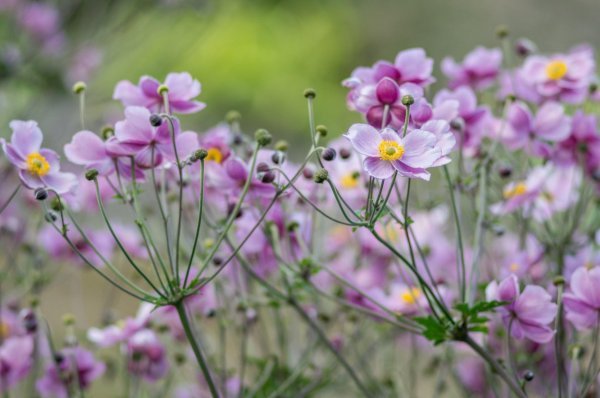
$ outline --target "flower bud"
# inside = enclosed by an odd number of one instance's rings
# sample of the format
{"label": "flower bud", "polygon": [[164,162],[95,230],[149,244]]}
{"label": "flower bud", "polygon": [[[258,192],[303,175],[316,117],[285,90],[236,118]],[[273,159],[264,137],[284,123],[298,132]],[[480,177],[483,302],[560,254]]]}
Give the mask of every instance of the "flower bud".
{"label": "flower bud", "polygon": [[340,157],[343,159],[347,159],[351,156],[352,152],[347,148],[344,147],[339,150]]}
{"label": "flower bud", "polygon": [[21,317],[25,330],[29,333],[33,333],[37,331],[38,325],[37,319],[35,314],[32,310],[26,309],[21,312]]}
{"label": "flower bud", "polygon": [[304,97],[307,98],[314,98],[316,97],[316,93],[314,89],[310,88],[308,88],[304,90]]}
{"label": "flower bud", "polygon": [[518,55],[522,57],[526,57],[533,53],[537,52],[537,47],[534,42],[528,39],[524,38],[521,38],[516,41],[515,46],[515,51]]}
{"label": "flower bud", "polygon": [[57,215],[53,212],[50,211],[46,213],[44,217],[47,222],[52,223],[56,221],[57,219]]}
{"label": "flower bud", "polygon": [[499,166],[498,172],[499,176],[504,179],[508,178],[512,175],[512,171],[513,171],[511,167],[507,165],[505,165],[500,167]]}
{"label": "flower bud", "polygon": [[167,93],[169,92],[169,88],[165,84],[161,84],[158,88],[157,90],[157,94],[162,96],[162,95]]}
{"label": "flower bud", "polygon": [[162,119],[158,114],[151,114],[149,119],[152,126],[157,127],[161,125],[163,120]]}
{"label": "flower bud", "polygon": [[316,128],[317,133],[321,136],[323,137],[327,136],[328,130],[326,126],[322,125],[317,125]]}
{"label": "flower bud", "polygon": [[267,163],[263,162],[261,162],[257,164],[256,168],[256,172],[259,173],[264,173],[270,171],[270,167]]}
{"label": "flower bud", "polygon": [[533,372],[531,371],[526,371],[523,377],[525,381],[530,382],[534,379],[535,376]]}
{"label": "flower bud", "polygon": [[114,135],[114,130],[113,126],[107,125],[103,127],[101,132],[101,136],[105,142],[107,140]]}
{"label": "flower bud", "polygon": [[509,35],[509,31],[507,26],[503,25],[499,25],[496,29],[496,33],[497,37],[501,39],[505,38]]}
{"label": "flower bud", "polygon": [[408,106],[412,106],[410,105],[414,104],[414,97],[408,94],[403,96],[401,101],[403,105]]}
{"label": "flower bud", "polygon": [[328,179],[328,172],[327,170],[322,168],[322,169],[317,170],[315,174],[314,175],[314,181],[317,183],[322,183]]}
{"label": "flower bud", "polygon": [[35,199],[39,201],[43,201],[47,199],[48,197],[48,191],[44,188],[37,188],[34,192]]}
{"label": "flower bud", "polygon": [[278,165],[284,163],[285,159],[285,155],[284,152],[278,151],[276,151],[272,154],[271,159],[273,162],[273,163]]}
{"label": "flower bud", "polygon": [[255,133],[255,139],[259,145],[263,147],[268,145],[271,143],[272,137],[270,133],[265,129],[258,129]]}
{"label": "flower bud", "polygon": [[307,179],[311,179],[315,176],[314,175],[313,171],[309,168],[304,168],[302,172],[303,176]]}
{"label": "flower bud", "polygon": [[92,181],[96,179],[99,173],[96,169],[91,169],[87,171],[86,170],[85,177],[88,181]]}
{"label": "flower bud", "polygon": [[260,178],[259,176],[261,182],[267,184],[271,183],[275,180],[276,176],[272,171],[268,171],[266,172],[261,174]]}
{"label": "flower bud", "polygon": [[565,278],[561,275],[557,275],[559,276],[554,277],[553,282],[554,286],[564,285],[565,283]]}
{"label": "flower bud", "polygon": [[[235,204],[233,203],[229,203],[228,206],[228,212],[227,210],[228,215],[231,215],[235,209]],[[236,219],[240,218],[243,214],[243,211],[241,207],[238,210],[236,215],[235,216]]]}
{"label": "flower bud", "polygon": [[241,115],[238,111],[232,110],[226,113],[225,119],[227,123],[232,124],[240,121],[241,119]]}
{"label": "flower bud", "polygon": [[218,256],[214,256],[212,260],[213,264],[218,267],[219,266],[221,266],[223,262],[223,258],[222,258]]}
{"label": "flower bud", "polygon": [[75,317],[74,315],[69,313],[70,314],[67,314],[63,315],[63,324],[66,326],[71,326],[75,324]]}
{"label": "flower bud", "polygon": [[455,118],[454,118],[449,124],[452,129],[459,131],[464,131],[465,127],[465,122],[463,118],[459,117]]}
{"label": "flower bud", "polygon": [[592,82],[589,87],[589,92],[590,94],[594,94],[598,89],[598,83],[596,82]]}
{"label": "flower bud", "polygon": [[174,361],[176,365],[180,366],[186,363],[187,358],[185,357],[187,356],[181,353],[176,353],[174,356]]}
{"label": "flower bud", "polygon": [[194,162],[205,159],[208,155],[208,151],[206,149],[202,148],[199,149],[195,151],[194,151],[190,158],[191,161]]}
{"label": "flower bud", "polygon": [[72,90],[74,94],[80,94],[85,91],[87,87],[85,83],[81,81],[78,81],[73,85]]}
{"label": "flower bud", "polygon": [[333,161],[336,157],[337,153],[336,153],[335,149],[331,148],[327,148],[323,151],[322,156],[323,160],[328,161]]}
{"label": "flower bud", "polygon": [[288,149],[289,145],[287,141],[283,140],[280,140],[275,143],[274,147],[277,151],[286,152]]}
{"label": "flower bud", "polygon": [[386,77],[379,81],[376,87],[376,95],[379,102],[385,105],[390,105],[396,102],[399,96],[399,89],[397,84],[390,78]]}

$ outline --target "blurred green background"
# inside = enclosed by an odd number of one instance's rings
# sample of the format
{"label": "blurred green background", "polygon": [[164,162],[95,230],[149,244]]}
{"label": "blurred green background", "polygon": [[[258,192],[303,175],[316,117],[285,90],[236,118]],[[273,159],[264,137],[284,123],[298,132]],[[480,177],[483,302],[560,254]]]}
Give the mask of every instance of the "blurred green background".
{"label": "blurred green background", "polygon": [[[136,81],[143,73],[162,79],[169,71],[189,71],[204,84],[201,99],[208,104],[206,110],[194,116],[184,117],[184,127],[200,132],[220,121],[229,109],[242,111],[244,128],[250,132],[259,127],[267,128],[276,136],[300,144],[305,143],[307,120],[302,90],[310,86],[317,90],[317,121],[328,126],[334,135],[341,134],[358,116],[347,111],[345,104],[346,90],[339,84],[358,65],[369,65],[379,59],[393,59],[398,51],[412,47],[423,47],[436,61],[435,73],[440,81],[439,62],[446,54],[460,59],[476,45],[496,46],[495,29],[498,24],[509,25],[512,38],[527,37],[535,41],[543,52],[561,51],[582,42],[598,45],[597,22],[600,6],[597,0],[406,0],[402,1],[314,0],[288,1],[276,0],[146,1],[60,1],[54,3],[61,9],[69,45],[67,53],[52,66],[60,69],[62,60],[66,64],[76,49],[92,46],[100,50],[103,60],[88,82],[88,120],[97,131],[106,123],[118,120],[120,108],[111,98],[113,87],[121,78]],[[7,136],[7,122],[14,118],[38,119],[53,145],[59,149],[78,128],[77,100],[69,93],[70,83],[64,83],[59,74],[40,77],[47,63],[33,67],[25,62],[16,74],[5,76],[0,85],[1,135]],[[11,39],[9,30],[4,38]]]}

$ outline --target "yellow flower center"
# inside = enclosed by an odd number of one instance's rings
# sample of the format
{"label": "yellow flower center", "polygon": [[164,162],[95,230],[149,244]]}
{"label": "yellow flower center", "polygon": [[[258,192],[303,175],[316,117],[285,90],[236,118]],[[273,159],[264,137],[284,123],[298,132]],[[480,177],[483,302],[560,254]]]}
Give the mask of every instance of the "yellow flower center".
{"label": "yellow flower center", "polygon": [[409,304],[415,304],[418,299],[421,295],[421,291],[420,289],[415,287],[411,287],[411,288],[407,290],[401,294],[401,299],[404,303]]}
{"label": "yellow flower center", "polygon": [[511,273],[512,272],[517,272],[519,269],[519,265],[516,263],[512,263],[509,268],[510,268]]}
{"label": "yellow flower center", "polygon": [[562,78],[566,75],[568,69],[566,63],[561,60],[556,60],[549,63],[546,67],[545,71],[548,78],[552,80],[558,80]]}
{"label": "yellow flower center", "polygon": [[394,161],[399,159],[403,156],[405,151],[403,146],[396,141],[388,140],[382,140],[378,147],[381,160]]}
{"label": "yellow flower center", "polygon": [[50,166],[48,162],[45,157],[40,154],[36,152],[37,153],[32,153],[27,156],[26,160],[27,170],[34,176],[40,177],[44,176],[50,172]]}
{"label": "yellow flower center", "polygon": [[517,184],[510,188],[505,189],[503,193],[505,199],[510,199],[525,194],[527,191],[527,186],[522,182],[517,183]]}
{"label": "yellow flower center", "polygon": [[360,174],[357,172],[352,172],[345,174],[341,179],[340,183],[343,188],[350,189],[355,188],[358,186],[359,182],[359,178]]}
{"label": "yellow flower center", "polygon": [[217,163],[221,163],[223,159],[223,155],[221,151],[217,148],[211,148],[207,150],[207,151],[206,161],[213,161]]}
{"label": "yellow flower center", "polygon": [[5,339],[9,337],[10,335],[11,328],[10,327],[7,323],[3,322],[0,321],[0,335],[2,339]]}

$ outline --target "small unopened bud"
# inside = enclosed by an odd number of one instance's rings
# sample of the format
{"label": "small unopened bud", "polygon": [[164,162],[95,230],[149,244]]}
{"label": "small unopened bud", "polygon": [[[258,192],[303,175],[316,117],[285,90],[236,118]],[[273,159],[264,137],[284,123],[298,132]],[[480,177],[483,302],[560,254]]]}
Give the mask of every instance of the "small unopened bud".
{"label": "small unopened bud", "polygon": [[337,154],[334,148],[327,148],[323,151],[322,156],[323,160],[328,161],[333,161],[336,157]]}
{"label": "small unopened bud", "polygon": [[296,221],[292,221],[288,223],[286,227],[287,231],[292,232],[295,230],[297,230],[299,227],[299,223]]}
{"label": "small unopened bud", "polygon": [[564,285],[565,283],[565,278],[561,275],[559,275],[555,277],[554,276],[553,283],[555,286]]}
{"label": "small unopened bud", "polygon": [[265,129],[258,129],[255,133],[255,139],[258,144],[263,147],[268,145],[271,143],[272,137],[270,133]]}
{"label": "small unopened bud", "polygon": [[61,353],[59,352],[54,355],[54,358],[53,358],[56,364],[61,364],[65,359],[64,355]]}
{"label": "small unopened bud", "polygon": [[272,171],[267,171],[269,172],[262,173],[260,177],[260,181],[266,184],[272,183],[275,180],[276,176]]}
{"label": "small unopened bud", "polygon": [[513,171],[511,166],[505,165],[500,167],[499,166],[498,172],[499,176],[504,179],[509,178],[512,174]]}
{"label": "small unopened bud", "polygon": [[344,147],[339,150],[340,157],[343,159],[347,159],[351,156],[352,152],[347,148]]}
{"label": "small unopened bud", "polygon": [[509,34],[509,30],[507,26],[503,25],[499,25],[496,29],[496,33],[497,37],[501,39],[506,38]]}
{"label": "small unopened bud", "polygon": [[174,356],[174,361],[176,365],[180,366],[186,363],[186,359],[187,359],[185,355],[181,353],[176,353]]}
{"label": "small unopened bud", "polygon": [[591,176],[594,181],[599,182],[600,182],[600,169],[597,169],[593,171]]}
{"label": "small unopened bud", "polygon": [[451,128],[457,131],[463,131],[465,128],[465,122],[463,118],[459,117],[457,117],[450,121],[450,123],[449,123]]}
{"label": "small unopened bud", "polygon": [[149,119],[152,126],[157,127],[161,125],[163,121],[161,117],[157,114],[151,114]]}
{"label": "small unopened bud", "polygon": [[285,155],[284,152],[278,151],[276,151],[272,154],[271,159],[274,164],[279,164],[277,165],[284,163],[285,159]]}
{"label": "small unopened bud", "polygon": [[317,170],[314,175],[314,181],[319,184],[322,183],[328,179],[328,172],[327,170],[322,168],[322,169]]}
{"label": "small unopened bud", "polygon": [[270,171],[270,167],[267,163],[263,162],[260,162],[256,167],[256,172],[259,173],[264,173]]}
{"label": "small unopened bud", "polygon": [[32,310],[26,309],[22,311],[21,316],[24,328],[29,333],[33,333],[37,331],[38,325],[37,319],[34,312]]}
{"label": "small unopened bud", "polygon": [[46,213],[44,217],[47,222],[52,223],[56,221],[57,219],[57,215],[53,212],[50,211]]}
{"label": "small unopened bud", "polygon": [[44,188],[37,188],[34,192],[35,199],[39,201],[43,201],[47,199],[48,197],[48,191]]}
{"label": "small unopened bud", "polygon": [[75,324],[75,316],[72,314],[65,314],[63,317],[63,324],[66,326],[71,326]]}
{"label": "small unopened bud", "polygon": [[511,103],[515,102],[516,100],[516,96],[513,94],[508,94],[505,99],[506,102]]}
{"label": "small unopened bud", "polygon": [[310,88],[308,88],[304,90],[304,97],[307,98],[314,98],[316,97],[316,93],[314,89]]}
{"label": "small unopened bud", "polygon": [[79,94],[85,91],[87,87],[85,83],[81,81],[78,81],[73,85],[72,90],[74,94]]}
{"label": "small unopened bud", "polygon": [[212,261],[215,266],[219,266],[222,265],[224,259],[218,256],[214,256],[212,260]]}
{"label": "small unopened bud", "polygon": [[160,84],[157,90],[158,95],[162,95],[168,93],[169,91],[169,87],[164,84]]}
{"label": "small unopened bud", "polygon": [[113,126],[107,125],[103,127],[101,132],[101,136],[105,141],[107,140],[114,135],[114,130]]}
{"label": "small unopened bud", "polygon": [[190,159],[192,162],[196,162],[196,161],[205,159],[208,155],[208,151],[205,149],[202,148],[195,151],[194,152],[191,156]]}
{"label": "small unopened bud", "polygon": [[[228,206],[228,214],[231,215],[235,209],[235,207],[236,207],[234,203],[229,203]],[[241,207],[240,207],[235,215],[235,217],[236,219],[241,217],[243,215],[243,211]]]}
{"label": "small unopened bud", "polygon": [[314,176],[314,171],[309,168],[304,168],[302,172],[303,176],[307,179],[312,179]]}
{"label": "small unopened bud", "polygon": [[86,170],[85,177],[88,181],[92,181],[96,179],[99,173],[96,169],[91,169],[87,171]]}
{"label": "small unopened bud", "polygon": [[327,136],[328,130],[326,126],[322,125],[317,125],[316,128],[317,133],[321,136],[323,137]]}
{"label": "small unopened bud", "polygon": [[226,113],[225,119],[227,123],[232,124],[240,121],[241,119],[241,113],[235,110],[232,110]]}
{"label": "small unopened bud", "polygon": [[524,38],[521,38],[516,41],[515,46],[515,51],[518,55],[522,57],[526,57],[533,53],[537,52],[537,47],[534,42],[528,39]]}
{"label": "small unopened bud", "polygon": [[288,149],[289,145],[287,141],[283,140],[280,140],[275,143],[274,147],[277,151],[286,152]]}
{"label": "small unopened bud", "polygon": [[379,81],[376,87],[376,96],[380,103],[386,105],[390,105],[396,102],[398,98],[399,94],[399,87],[390,77],[386,77]]}
{"label": "small unopened bud", "polygon": [[535,375],[532,371],[526,371],[523,376],[523,379],[528,382],[530,382],[534,379]]}
{"label": "small unopened bud", "polygon": [[596,82],[594,82],[590,84],[589,88],[589,92],[590,94],[594,94],[598,89],[598,83]]}
{"label": "small unopened bud", "polygon": [[403,105],[408,106],[412,106],[410,105],[414,104],[414,97],[408,94],[403,96],[401,101]]}

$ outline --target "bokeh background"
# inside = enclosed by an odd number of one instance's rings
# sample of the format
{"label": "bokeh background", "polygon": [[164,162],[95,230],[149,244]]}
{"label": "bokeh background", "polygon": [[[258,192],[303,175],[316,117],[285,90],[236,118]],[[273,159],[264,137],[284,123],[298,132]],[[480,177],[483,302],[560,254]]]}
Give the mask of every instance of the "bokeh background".
{"label": "bokeh background", "polygon": [[[122,79],[137,81],[144,73],[162,80],[170,71],[187,71],[202,82],[203,90],[200,99],[209,105],[197,115],[183,117],[184,128],[201,132],[222,121],[228,110],[241,111],[243,129],[249,132],[265,127],[278,139],[288,139],[299,156],[307,145],[307,114],[303,90],[310,86],[317,91],[316,111],[317,123],[328,125],[332,137],[342,134],[350,123],[358,121],[359,116],[348,111],[345,103],[346,89],[339,84],[358,65],[369,65],[380,59],[393,60],[398,51],[412,47],[423,47],[436,61],[435,73],[441,84],[444,80],[439,71],[439,60],[448,55],[460,59],[476,45],[499,46],[495,33],[497,25],[508,25],[512,38],[526,37],[534,41],[542,52],[564,51],[580,42],[600,46],[599,20],[600,2],[596,0],[316,0],[211,0],[195,1],[173,0],[129,0],[49,1],[58,11],[59,37],[31,37],[19,22],[21,17],[14,7],[25,0],[0,0],[0,137],[9,137],[8,122],[13,119],[36,119],[45,133],[47,145],[62,153],[62,147],[79,128],[78,99],[70,92],[74,82],[82,79],[87,83],[86,116],[88,128],[98,131],[120,119],[121,106],[111,99],[115,84]],[[118,318],[135,312],[136,304],[121,296],[90,272],[82,273],[64,266],[42,297],[42,307],[52,324],[60,330],[61,314],[74,312],[80,325],[97,324],[107,308]]]}

